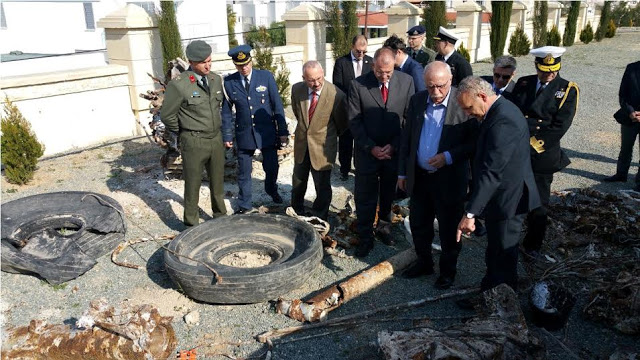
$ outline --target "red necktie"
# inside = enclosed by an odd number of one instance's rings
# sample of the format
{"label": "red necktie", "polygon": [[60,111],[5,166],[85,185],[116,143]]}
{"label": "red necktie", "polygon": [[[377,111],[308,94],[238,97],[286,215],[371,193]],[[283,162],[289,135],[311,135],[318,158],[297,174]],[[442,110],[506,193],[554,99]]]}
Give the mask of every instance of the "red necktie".
{"label": "red necktie", "polygon": [[383,101],[386,104],[388,96],[388,89],[383,82],[381,89],[381,93]]}
{"label": "red necktie", "polygon": [[318,101],[318,97],[316,92],[314,90],[312,93],[312,98],[309,109],[308,113],[309,123],[310,123],[314,114]]}

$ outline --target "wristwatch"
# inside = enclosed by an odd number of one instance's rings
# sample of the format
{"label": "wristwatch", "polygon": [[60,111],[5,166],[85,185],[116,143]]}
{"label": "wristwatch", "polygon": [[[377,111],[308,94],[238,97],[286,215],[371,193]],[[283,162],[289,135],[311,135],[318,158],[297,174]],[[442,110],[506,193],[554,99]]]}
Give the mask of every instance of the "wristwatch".
{"label": "wristwatch", "polygon": [[470,213],[465,213],[466,218],[468,219],[472,219],[476,216],[474,214]]}

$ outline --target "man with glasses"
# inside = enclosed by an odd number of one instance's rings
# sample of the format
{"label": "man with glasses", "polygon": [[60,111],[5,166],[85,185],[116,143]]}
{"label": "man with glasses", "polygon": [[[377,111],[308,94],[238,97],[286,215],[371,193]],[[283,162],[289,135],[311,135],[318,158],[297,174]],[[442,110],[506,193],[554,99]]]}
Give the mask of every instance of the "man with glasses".
{"label": "man with glasses", "polygon": [[438,218],[440,243],[442,248],[439,262],[440,274],[434,285],[438,289],[447,289],[452,286],[456,275],[457,259],[462,246],[456,239],[458,221],[463,215],[464,203],[469,176],[469,160],[475,148],[475,135],[478,125],[476,119],[470,119],[456,102],[457,90],[451,86],[452,73],[449,66],[442,62],[431,62],[424,71],[424,81],[428,90],[417,93],[411,98],[399,154],[398,187],[410,193],[410,227],[414,245],[419,260],[403,274],[410,278],[434,273],[431,246],[434,236],[434,219]]}
{"label": "man with glasses", "polygon": [[355,197],[359,243],[355,253],[356,257],[365,257],[372,250],[374,234],[373,225],[376,214],[376,210],[379,204],[378,221],[376,234],[381,241],[389,246],[395,244],[390,236],[390,218],[391,206],[395,193],[397,178],[398,152],[400,147],[401,130],[404,123],[410,98],[414,93],[413,79],[408,75],[394,70],[395,62],[395,54],[390,48],[381,48],[375,52],[373,71],[356,79],[351,82],[348,99],[348,112],[349,126],[354,136],[356,148],[355,153],[356,174],[355,179]]}
{"label": "man with glasses", "polygon": [[[333,71],[333,84],[341,90],[348,96],[350,82],[354,79],[371,71],[372,67],[372,58],[366,55],[367,49],[367,38],[363,35],[357,35],[352,40],[352,50],[347,54],[337,59]],[[341,180],[345,181],[348,180],[348,174],[351,169],[351,161],[353,157],[353,148],[354,140],[350,130],[346,129],[339,137],[339,156]]]}
{"label": "man with glasses", "polygon": [[224,151],[221,127],[221,106],[226,105],[221,77],[211,72],[211,46],[201,40],[195,40],[186,47],[186,55],[191,67],[168,83],[161,112],[161,119],[167,128],[170,139],[169,147],[177,151],[179,135],[183,169],[184,189],[184,212],[183,221],[186,226],[193,226],[199,224],[199,197],[203,167],[206,169],[211,195],[211,205],[213,217],[226,216],[226,207],[224,201]]}
{"label": "man with glasses", "polygon": [[490,83],[497,95],[500,95],[512,92],[515,86],[515,82],[513,80],[516,74],[516,68],[517,64],[516,59],[511,56],[505,55],[497,58],[494,63],[493,72],[493,76],[481,76],[481,78]]}
{"label": "man with glasses", "polygon": [[473,75],[472,69],[470,64],[460,53],[455,50],[455,45],[458,39],[458,38],[445,28],[440,25],[438,34],[433,39],[437,41],[435,46],[438,53],[436,60],[445,62],[451,67],[451,71],[453,75],[452,86],[457,86],[465,77]]}
{"label": "man with glasses", "polygon": [[[262,166],[265,173],[264,189],[275,203],[284,203],[278,192],[277,181],[279,167],[277,153],[277,148],[287,143],[289,134],[285,120],[284,110],[273,74],[269,71],[252,69],[251,47],[247,45],[242,45],[229,50],[228,54],[232,59],[237,71],[225,78],[224,86],[229,100],[222,110],[225,147],[229,148],[233,146],[233,129],[235,129],[235,139],[237,147],[238,169],[238,182],[239,190],[237,214],[242,214],[252,209],[252,165],[254,152],[259,149],[263,157]],[[235,127],[232,123],[232,106],[235,107]]]}
{"label": "man with glasses", "polygon": [[408,55],[414,60],[421,64],[424,68],[431,62],[435,60],[436,54],[434,50],[427,48],[424,44],[423,45],[426,31],[424,27],[419,25],[413,27],[407,31],[408,39],[408,46],[405,50]]}
{"label": "man with glasses", "polygon": [[540,195],[542,206],[532,211],[527,218],[527,233],[523,242],[523,247],[528,260],[537,258],[546,234],[547,222],[547,206],[549,202],[551,186],[554,173],[560,171],[570,164],[570,160],[560,146],[560,141],[571,125],[577,110],[579,95],[578,85],[559,76],[559,71],[561,67],[561,55],[565,52],[565,48],[550,46],[530,50],[531,55],[535,56],[536,75],[521,77],[517,82],[512,93],[507,97],[519,107],[527,120],[530,133],[530,151],[532,167],[538,191]]}

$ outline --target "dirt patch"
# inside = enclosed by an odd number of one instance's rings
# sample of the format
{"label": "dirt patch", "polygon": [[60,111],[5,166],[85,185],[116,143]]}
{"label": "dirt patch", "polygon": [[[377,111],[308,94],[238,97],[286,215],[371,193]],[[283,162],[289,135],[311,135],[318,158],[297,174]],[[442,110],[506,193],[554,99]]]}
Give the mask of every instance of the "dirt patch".
{"label": "dirt patch", "polygon": [[228,255],[222,258],[219,262],[223,265],[235,267],[246,268],[253,268],[266,266],[272,262],[271,256],[267,253],[263,251],[240,251]]}
{"label": "dirt patch", "polygon": [[172,289],[158,289],[142,288],[138,287],[133,289],[130,293],[128,300],[131,305],[141,305],[148,304],[152,305],[158,309],[158,312],[164,316],[170,316],[176,318],[180,318],[191,310],[193,306],[192,300]]}

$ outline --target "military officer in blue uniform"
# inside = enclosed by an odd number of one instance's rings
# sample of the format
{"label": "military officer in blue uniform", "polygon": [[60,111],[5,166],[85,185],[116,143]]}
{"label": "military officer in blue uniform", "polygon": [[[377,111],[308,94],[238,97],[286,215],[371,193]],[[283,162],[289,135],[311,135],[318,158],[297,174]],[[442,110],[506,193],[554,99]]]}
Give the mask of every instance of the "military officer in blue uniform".
{"label": "military officer in blue uniform", "polygon": [[[229,101],[225,105],[222,110],[223,141],[227,148],[232,147],[234,130],[238,157],[238,177],[239,195],[238,204],[239,208],[235,213],[244,213],[252,208],[251,184],[252,158],[256,149],[260,149],[263,156],[263,167],[265,174],[265,192],[272,197],[274,203],[282,203],[283,199],[279,195],[276,182],[279,168],[277,156],[277,149],[288,141],[288,131],[285,120],[284,110],[274,77],[269,71],[252,69],[252,61],[250,53],[252,49],[249,45],[242,45],[231,49],[228,53],[238,71],[225,78],[224,87]],[[232,107],[235,107],[235,122],[233,124]]]}

